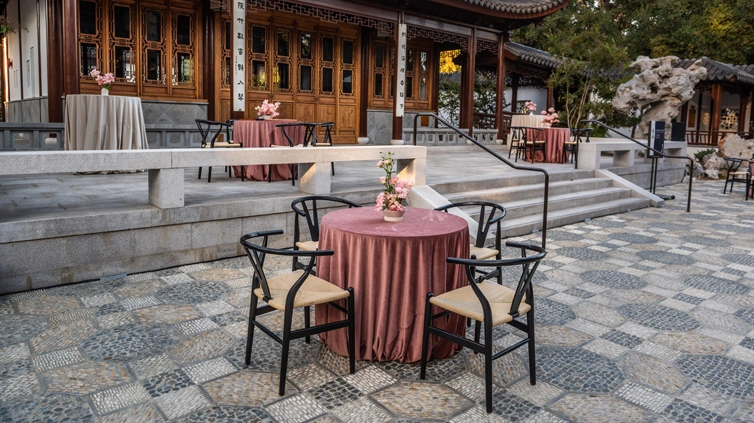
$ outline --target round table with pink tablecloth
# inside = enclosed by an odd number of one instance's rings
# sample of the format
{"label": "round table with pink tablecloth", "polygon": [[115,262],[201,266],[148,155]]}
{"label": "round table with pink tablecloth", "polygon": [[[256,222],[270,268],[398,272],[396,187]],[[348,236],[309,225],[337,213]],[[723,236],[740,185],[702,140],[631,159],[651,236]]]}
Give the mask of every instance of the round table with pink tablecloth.
{"label": "round table with pink tablecloth", "polygon": [[[570,136],[570,128],[539,128],[537,129],[527,129],[527,141],[540,140],[545,140],[545,155],[544,159],[540,154],[535,154],[535,162],[558,163],[562,163],[563,159],[563,150],[565,142],[569,140]],[[526,160],[532,160],[527,155]]]}
{"label": "round table with pink tablecloth", "polygon": [[[284,146],[291,146],[283,134],[282,128],[278,128],[277,124],[298,122],[297,120],[281,119],[272,119],[270,120],[235,120],[233,127],[233,140],[244,148],[257,147],[269,147],[273,145]],[[244,177],[250,180],[268,180],[268,169],[271,174],[270,180],[274,181],[291,179],[291,169],[289,165],[250,165],[244,166]],[[285,128],[295,145],[303,143],[304,137],[304,126]],[[237,177],[241,178],[241,166],[234,166],[234,173]]]}
{"label": "round table with pink tablecloth", "polygon": [[[334,250],[335,255],[320,258],[317,263],[317,275],[340,287],[353,287],[355,296],[356,356],[357,360],[415,362],[421,359],[421,352],[426,294],[431,291],[436,295],[461,287],[467,283],[463,267],[446,263],[446,257],[469,257],[470,244],[467,221],[457,216],[428,209],[408,208],[402,222],[393,223],[384,221],[382,213],[370,207],[345,209],[329,213],[323,217],[320,230],[319,250]],[[320,338],[339,355],[347,356],[346,329],[319,334]],[[433,358],[451,357],[460,347],[432,336],[429,343]],[[435,326],[462,336],[465,334],[465,320],[455,315],[434,321]],[[343,319],[342,313],[328,306],[316,306],[316,324]]]}

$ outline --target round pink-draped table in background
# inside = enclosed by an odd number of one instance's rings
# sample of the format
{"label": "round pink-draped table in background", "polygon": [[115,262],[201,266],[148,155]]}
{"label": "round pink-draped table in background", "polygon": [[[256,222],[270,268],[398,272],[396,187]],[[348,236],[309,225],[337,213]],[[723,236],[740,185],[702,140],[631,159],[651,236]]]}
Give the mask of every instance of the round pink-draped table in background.
{"label": "round pink-draped table in background", "polygon": [[[422,340],[426,294],[431,291],[436,295],[464,286],[466,279],[463,267],[446,263],[446,257],[468,257],[470,247],[467,221],[454,215],[427,209],[408,208],[402,222],[393,223],[384,221],[382,212],[367,207],[339,210],[323,216],[320,230],[319,250],[334,250],[334,256],[318,258],[317,275],[340,287],[353,287],[355,296],[356,356],[357,360],[415,362],[421,359]],[[341,329],[318,335],[322,341],[340,355],[347,356],[347,330]],[[430,346],[433,358],[451,357],[460,347],[431,336]],[[434,321],[434,325],[461,336],[465,335],[465,320],[455,315]],[[344,319],[343,314],[330,306],[317,306],[315,317],[318,324]]]}
{"label": "round pink-draped table in background", "polygon": [[[299,121],[286,119],[273,119],[271,120],[235,120],[233,129],[235,142],[240,143],[243,148],[258,147],[269,147],[273,145],[290,146],[281,129],[275,126],[282,123],[293,123]],[[252,180],[267,180],[268,165],[246,165],[245,170],[245,178]],[[271,180],[290,180],[292,176],[289,165],[284,164],[269,166],[271,173]],[[304,139],[304,126],[298,127],[287,127],[286,131],[293,141],[295,145],[302,144]],[[234,166],[234,176],[241,178],[241,166]]]}
{"label": "round pink-draped table in background", "polygon": [[[538,140],[545,140],[545,156],[543,161],[540,153],[535,154],[535,162],[558,163],[562,163],[563,150],[564,144],[570,137],[570,128],[537,128],[540,131]],[[537,130],[527,129],[527,141],[533,141],[537,135]],[[526,160],[531,160],[527,155]]]}

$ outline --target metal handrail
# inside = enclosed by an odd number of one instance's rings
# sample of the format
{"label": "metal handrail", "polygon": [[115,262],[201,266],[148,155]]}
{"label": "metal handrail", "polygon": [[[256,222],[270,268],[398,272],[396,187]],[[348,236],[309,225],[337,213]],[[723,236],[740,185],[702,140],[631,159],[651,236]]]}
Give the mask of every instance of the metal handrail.
{"label": "metal handrail", "polygon": [[544,197],[543,212],[542,233],[541,240],[542,248],[546,248],[547,217],[548,213],[549,187],[549,174],[545,169],[525,166],[519,166],[501,156],[482,144],[472,137],[465,133],[445,119],[434,113],[428,112],[424,112],[415,114],[414,119],[413,144],[416,145],[418,125],[418,118],[423,116],[434,117],[436,121],[442,123],[462,137],[478,146],[513,169],[539,172],[543,174],[545,178],[544,187]]}
{"label": "metal handrail", "polygon": [[581,120],[580,123],[590,124],[596,124],[616,133],[622,137],[627,139],[645,148],[649,151],[652,151],[656,154],[648,158],[652,159],[650,175],[650,192],[655,193],[657,180],[658,166],[657,159],[661,158],[681,159],[690,160],[689,173],[689,184],[687,202],[687,212],[690,212],[693,175],[695,159],[690,157],[668,155],[651,147],[649,141],[645,144],[635,139],[620,132],[616,129],[596,120],[586,119],[588,120]]}

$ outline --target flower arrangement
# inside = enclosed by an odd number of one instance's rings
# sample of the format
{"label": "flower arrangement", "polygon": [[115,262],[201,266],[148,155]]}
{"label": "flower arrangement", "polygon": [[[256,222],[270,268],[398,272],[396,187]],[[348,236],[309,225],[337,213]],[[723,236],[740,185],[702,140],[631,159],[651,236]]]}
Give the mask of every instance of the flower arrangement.
{"label": "flower arrangement", "polygon": [[537,110],[537,104],[533,102],[529,101],[526,101],[524,105],[526,109],[527,109],[532,112]]}
{"label": "flower arrangement", "polygon": [[398,179],[398,175],[395,175],[393,153],[388,151],[387,155],[383,154],[381,159],[376,165],[385,171],[386,175],[380,178],[380,182],[385,188],[383,192],[379,194],[376,200],[376,205],[375,210],[399,211],[405,211],[407,206],[407,197],[408,193],[413,186],[413,182]]}
{"label": "flower arrangement", "polygon": [[559,123],[559,116],[555,109],[551,107],[546,111],[542,111],[543,118],[541,122],[547,124],[552,125],[558,123]]}
{"label": "flower arrangement", "polygon": [[111,88],[111,84],[116,80],[112,73],[107,73],[102,75],[100,71],[94,68],[89,75],[94,78],[97,83],[103,88],[109,91]]}
{"label": "flower arrangement", "polygon": [[268,116],[272,118],[276,117],[280,114],[276,111],[280,105],[280,102],[276,102],[272,103],[265,99],[260,106],[255,107],[258,113],[258,116]]}

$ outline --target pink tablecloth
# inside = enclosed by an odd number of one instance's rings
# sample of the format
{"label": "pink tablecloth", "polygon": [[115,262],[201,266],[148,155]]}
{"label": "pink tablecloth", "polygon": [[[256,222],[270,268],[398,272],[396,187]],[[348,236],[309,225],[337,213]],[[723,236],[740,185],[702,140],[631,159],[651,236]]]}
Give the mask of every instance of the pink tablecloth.
{"label": "pink tablecloth", "polygon": [[[535,155],[535,162],[561,163],[563,159],[563,151],[564,143],[570,138],[570,128],[537,128],[540,131],[538,140],[545,140],[545,150],[546,154],[544,160],[541,156],[541,152],[537,152]],[[537,130],[527,129],[527,141],[534,141],[537,135]],[[526,160],[530,160],[527,154]]]}
{"label": "pink tablecloth", "polygon": [[[420,360],[426,295],[430,291],[436,295],[466,285],[463,266],[446,264],[446,257],[469,257],[469,235],[466,221],[454,215],[427,209],[409,208],[401,223],[384,222],[382,212],[367,207],[340,210],[326,215],[322,220],[319,242],[320,250],[335,250],[334,256],[320,258],[317,264],[317,275],[340,287],[354,287],[356,315],[356,356],[357,360],[414,362]],[[347,356],[346,328],[318,335],[324,342],[340,355]],[[434,358],[450,357],[459,349],[456,345],[432,336],[430,347]],[[434,324],[461,336],[465,335],[465,320],[456,315],[436,320]],[[317,324],[344,319],[342,313],[330,307],[317,306],[316,315]]]}
{"label": "pink tablecloth", "polygon": [[[272,120],[235,120],[234,125],[234,141],[241,144],[243,148],[256,147],[269,147],[273,145],[290,146],[281,129],[275,126],[282,123],[290,123],[299,121],[284,119],[274,119]],[[245,167],[245,178],[252,180],[267,180],[268,167],[272,173],[271,180],[288,180],[292,177],[289,165],[249,165]],[[304,131],[303,127],[287,127],[286,131],[296,145],[303,143],[304,137]],[[241,166],[234,166],[234,173],[236,177],[241,178]]]}

